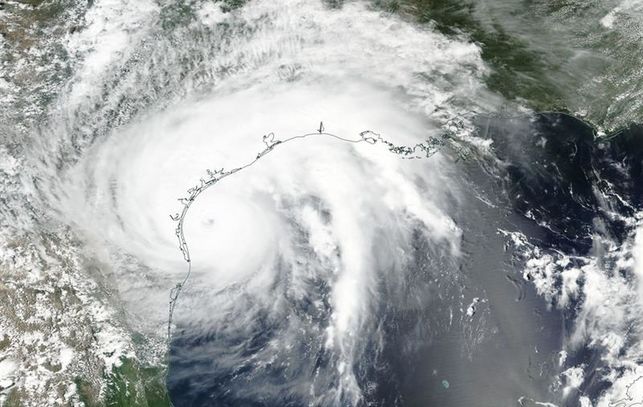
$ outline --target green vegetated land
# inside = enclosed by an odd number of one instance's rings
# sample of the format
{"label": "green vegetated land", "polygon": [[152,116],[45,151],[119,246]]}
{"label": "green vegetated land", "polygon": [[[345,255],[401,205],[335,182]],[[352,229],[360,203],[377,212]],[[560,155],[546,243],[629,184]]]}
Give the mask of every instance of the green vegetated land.
{"label": "green vegetated land", "polygon": [[492,68],[492,72],[486,79],[486,83],[490,90],[497,92],[509,100],[519,100],[525,102],[534,110],[543,111],[548,110],[567,111],[563,95],[559,87],[547,79],[547,73],[557,69],[544,56],[529,48],[523,41],[507,32],[499,23],[484,25],[476,19],[474,12],[476,6],[475,2],[446,0],[379,0],[377,3],[392,11],[398,11],[412,15],[422,24],[431,24],[443,34],[451,36],[463,35],[479,45],[482,50],[482,57]]}
{"label": "green vegetated land", "polygon": [[162,368],[140,366],[136,360],[130,359],[121,359],[122,364],[118,367],[113,368],[105,377],[108,384],[104,399],[99,399],[95,389],[90,383],[79,377],[75,380],[81,401],[88,407],[167,407],[172,406],[165,385],[165,372]]}
{"label": "green vegetated land", "polygon": [[[507,32],[500,24],[482,24],[475,16],[476,3],[469,1],[443,0],[373,0],[373,5],[384,11],[412,17],[422,24],[430,25],[448,36],[464,36],[480,45],[483,59],[491,66],[492,71],[485,80],[489,89],[502,95],[509,100],[518,100],[538,111],[554,110],[568,111],[564,91],[548,78],[548,73],[558,68],[523,41]],[[81,401],[88,407],[118,406],[165,407],[171,405],[165,384],[165,372],[162,368],[142,367],[135,359],[123,359],[121,365],[105,375],[108,384],[104,399],[100,397],[94,384],[80,377],[75,380]],[[22,9],[8,5],[0,6],[4,11],[16,16],[9,24],[8,20],[0,21],[0,33],[13,47],[14,52],[5,54],[0,60],[10,64],[43,35],[60,35],[80,29],[75,23],[59,24],[65,19],[66,1],[23,0],[22,3],[30,7]],[[165,6],[161,11],[160,21],[164,29],[171,30],[190,23],[196,17],[190,1],[179,0]],[[5,403],[6,407],[16,407],[21,405],[22,394],[15,388],[9,392]],[[230,12],[244,5],[247,0],[225,0],[221,3],[223,11]],[[341,8],[342,0],[322,0],[328,7]],[[0,350],[5,346],[3,337],[0,341]],[[50,78],[39,78],[42,84]],[[88,0],[90,8],[93,2]]]}
{"label": "green vegetated land", "polygon": [[[528,4],[507,0],[490,1],[478,0],[373,0],[373,4],[386,12],[397,13],[433,28],[446,35],[468,40],[480,45],[482,58],[492,70],[485,80],[487,87],[512,102],[517,102],[538,112],[555,111],[576,115],[596,128],[614,134],[641,120],[643,109],[641,80],[643,75],[638,68],[638,60],[634,61],[641,52],[638,27],[635,22],[624,20],[622,30],[603,30],[597,20],[610,9],[568,1],[532,2]],[[555,29],[555,33],[540,35],[544,31]],[[574,29],[564,26],[568,20]],[[490,4],[502,12],[489,9]]]}

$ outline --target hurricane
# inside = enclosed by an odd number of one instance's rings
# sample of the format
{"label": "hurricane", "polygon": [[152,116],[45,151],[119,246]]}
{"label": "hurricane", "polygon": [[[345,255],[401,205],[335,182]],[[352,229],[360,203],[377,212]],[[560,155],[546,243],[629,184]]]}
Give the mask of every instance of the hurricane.
{"label": "hurricane", "polygon": [[0,406],[51,406],[635,406],[643,403],[643,145],[640,29],[643,9],[638,2],[519,2],[514,0],[452,1],[211,1],[94,0],[87,3],[12,0],[0,4],[0,201]]}

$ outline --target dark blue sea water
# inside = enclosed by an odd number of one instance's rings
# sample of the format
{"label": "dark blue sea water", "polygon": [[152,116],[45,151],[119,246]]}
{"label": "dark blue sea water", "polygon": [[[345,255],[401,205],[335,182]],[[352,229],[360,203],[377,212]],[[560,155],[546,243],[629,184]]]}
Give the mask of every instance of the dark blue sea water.
{"label": "dark blue sea water", "polygon": [[[418,230],[411,245],[412,268],[403,282],[378,286],[379,306],[371,310],[378,337],[361,337],[363,352],[350,368],[354,370],[362,396],[357,402],[346,395],[331,394],[338,384],[335,355],[323,346],[323,332],[315,328],[328,323],[330,310],[328,303],[322,308],[312,306],[313,301],[327,301],[328,288],[325,281],[317,281],[308,301],[294,300],[286,308],[293,314],[261,313],[248,325],[238,327],[232,319],[229,325],[195,335],[191,326],[180,325],[172,342],[168,387],[175,406],[310,406],[314,405],[413,406],[466,406],[487,407],[530,405],[538,401],[576,407],[580,394],[595,398],[606,386],[600,375],[602,363],[598,349],[582,347],[569,354],[565,362],[560,364],[560,353],[577,317],[574,303],[558,308],[537,294],[528,276],[523,276],[523,260],[498,230],[519,231],[538,249],[573,256],[591,256],[597,234],[618,243],[626,239],[632,228],[622,219],[631,218],[643,205],[643,127],[634,125],[610,136],[598,139],[593,128],[567,114],[541,114],[531,117],[477,119],[479,135],[493,139],[492,154],[474,154],[459,164],[460,170],[454,182],[468,190],[466,199],[454,204],[452,215],[463,232],[462,254],[458,259],[431,245]],[[556,377],[567,367],[582,363],[590,368],[580,389],[564,395]],[[280,350],[271,355],[267,348],[291,326],[284,321],[294,316],[302,320],[301,331],[286,337],[296,339],[286,352]],[[252,298],[245,298],[242,290],[235,294],[252,309]],[[281,287],[278,281],[271,289],[279,299]],[[476,307],[472,316],[464,312],[471,303]]]}

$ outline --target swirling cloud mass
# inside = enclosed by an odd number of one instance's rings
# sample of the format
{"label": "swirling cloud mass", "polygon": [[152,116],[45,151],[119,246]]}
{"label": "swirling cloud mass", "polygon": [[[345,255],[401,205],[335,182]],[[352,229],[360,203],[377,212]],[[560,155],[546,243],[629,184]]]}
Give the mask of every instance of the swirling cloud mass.
{"label": "swirling cloud mass", "polygon": [[[405,13],[367,2],[253,1],[234,7],[227,2],[167,2],[98,0],[83,13],[83,28],[70,30],[46,46],[64,50],[69,76],[57,84],[40,115],[4,116],[17,124],[0,147],[0,162],[7,209],[2,212],[2,257],[12,275],[14,318],[0,324],[10,334],[12,357],[0,356],[0,401],[11,400],[3,389],[18,388],[26,401],[46,396],[54,405],[87,403],[86,388],[108,399],[128,366],[156,367],[174,405],[358,406],[431,405],[632,405],[643,400],[641,323],[643,290],[640,173],[640,127],[631,125],[610,139],[566,113],[534,113],[521,95],[510,98],[498,78],[504,54],[491,58],[481,28],[445,30],[437,16],[422,26]],[[55,334],[20,334],[21,321],[59,327]],[[616,16],[633,7],[620,5],[601,18],[604,29],[613,29]],[[32,298],[66,310],[65,319],[27,302]],[[44,385],[59,377],[64,396]],[[29,369],[37,358],[51,368]],[[197,196],[189,187],[207,185]],[[216,174],[229,174],[209,185]]]}

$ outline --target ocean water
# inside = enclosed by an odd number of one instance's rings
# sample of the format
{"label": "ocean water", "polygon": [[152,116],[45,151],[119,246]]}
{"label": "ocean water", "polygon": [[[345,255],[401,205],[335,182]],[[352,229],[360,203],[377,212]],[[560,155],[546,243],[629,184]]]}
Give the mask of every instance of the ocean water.
{"label": "ocean water", "polygon": [[[1,308],[0,326],[10,340],[0,351],[0,402],[18,396],[25,405],[86,404],[85,390],[120,398],[115,382],[132,363],[162,372],[154,377],[174,406],[631,406],[642,402],[641,292],[641,214],[643,149],[637,64],[639,9],[637,2],[553,5],[504,0],[454,5],[447,2],[319,2],[315,1],[173,2],[98,0],[84,7],[9,6],[1,17],[7,21],[1,130],[3,292],[9,300]],[[145,388],[145,376],[123,378]]]}

